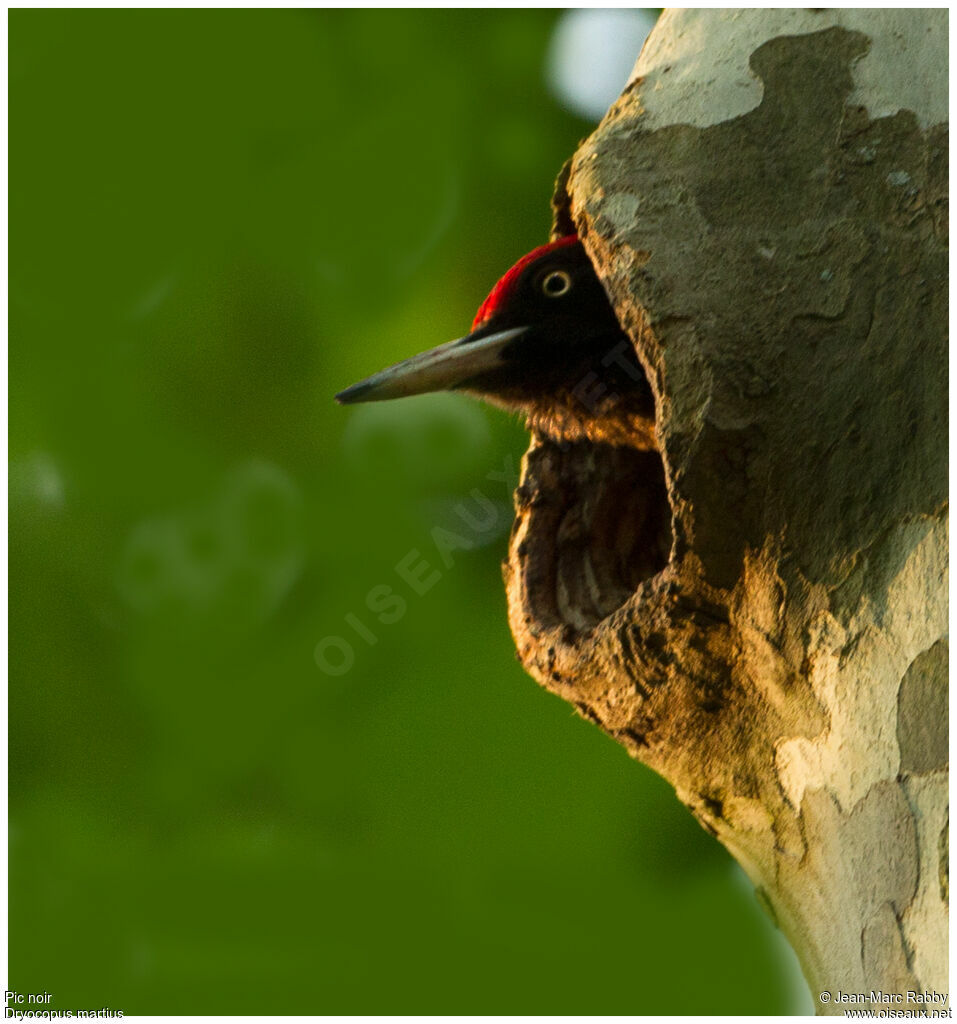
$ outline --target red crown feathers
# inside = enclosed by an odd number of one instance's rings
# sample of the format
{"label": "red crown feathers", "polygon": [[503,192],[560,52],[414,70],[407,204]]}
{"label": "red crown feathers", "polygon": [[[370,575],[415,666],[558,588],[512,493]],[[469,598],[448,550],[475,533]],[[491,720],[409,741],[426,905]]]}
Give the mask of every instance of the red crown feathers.
{"label": "red crown feathers", "polygon": [[520,276],[528,266],[547,253],[578,242],[578,236],[573,234],[536,248],[516,262],[496,284],[480,307],[473,322],[471,329],[473,332],[485,323],[502,307],[506,305],[514,290]]}

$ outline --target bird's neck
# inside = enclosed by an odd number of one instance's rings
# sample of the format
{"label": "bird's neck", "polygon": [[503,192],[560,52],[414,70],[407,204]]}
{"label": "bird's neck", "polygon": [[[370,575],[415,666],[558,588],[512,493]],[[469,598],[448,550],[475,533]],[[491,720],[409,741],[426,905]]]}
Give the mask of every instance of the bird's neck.
{"label": "bird's neck", "polygon": [[587,404],[580,395],[567,391],[559,391],[541,399],[491,394],[475,394],[482,400],[525,416],[527,428],[539,436],[560,443],[589,442],[617,446],[626,446],[641,450],[657,449],[653,400],[649,391],[640,393],[612,394]]}
{"label": "bird's neck", "polygon": [[649,410],[647,402],[635,400],[634,396],[611,395],[586,406],[578,395],[567,393],[551,396],[547,403],[534,403],[523,408],[528,428],[541,436],[560,443],[581,441],[650,450],[657,448],[653,411]]}

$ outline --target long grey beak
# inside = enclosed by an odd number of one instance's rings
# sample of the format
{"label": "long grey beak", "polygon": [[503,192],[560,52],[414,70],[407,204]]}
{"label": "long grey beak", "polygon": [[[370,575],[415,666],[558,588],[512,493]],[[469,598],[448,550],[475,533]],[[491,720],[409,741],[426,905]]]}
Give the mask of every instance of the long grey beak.
{"label": "long grey beak", "polygon": [[520,327],[503,331],[473,340],[467,337],[449,342],[400,362],[373,375],[335,395],[340,404],[377,401],[449,389],[478,374],[493,369],[499,364],[501,351],[510,342],[525,332],[528,328]]}

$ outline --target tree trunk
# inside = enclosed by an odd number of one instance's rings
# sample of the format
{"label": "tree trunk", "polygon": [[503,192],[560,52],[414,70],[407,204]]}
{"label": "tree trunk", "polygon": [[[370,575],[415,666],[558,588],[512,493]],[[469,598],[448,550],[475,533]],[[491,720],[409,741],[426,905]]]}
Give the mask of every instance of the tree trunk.
{"label": "tree trunk", "polygon": [[797,952],[820,1012],[843,1012],[840,995],[898,995],[947,992],[947,127],[947,12],[940,10],[667,10],[646,44],[628,87],[558,182],[555,235],[577,229],[639,354],[656,396],[659,453],[534,438],[525,460],[506,574],[512,631],[526,669],[668,780],[698,819],[740,862]]}

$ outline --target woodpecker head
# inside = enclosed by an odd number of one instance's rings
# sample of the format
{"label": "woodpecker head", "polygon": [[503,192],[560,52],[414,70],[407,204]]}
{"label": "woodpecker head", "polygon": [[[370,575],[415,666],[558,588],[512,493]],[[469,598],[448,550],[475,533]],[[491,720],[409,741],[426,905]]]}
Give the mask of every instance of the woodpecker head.
{"label": "woodpecker head", "polygon": [[506,408],[525,413],[530,429],[557,440],[588,440],[653,448],[654,402],[646,377],[578,237],[571,235],[538,248],[519,260],[497,283],[477,313],[469,334],[396,364],[342,391],[335,397],[342,404],[383,400],[442,390],[460,390]]}

